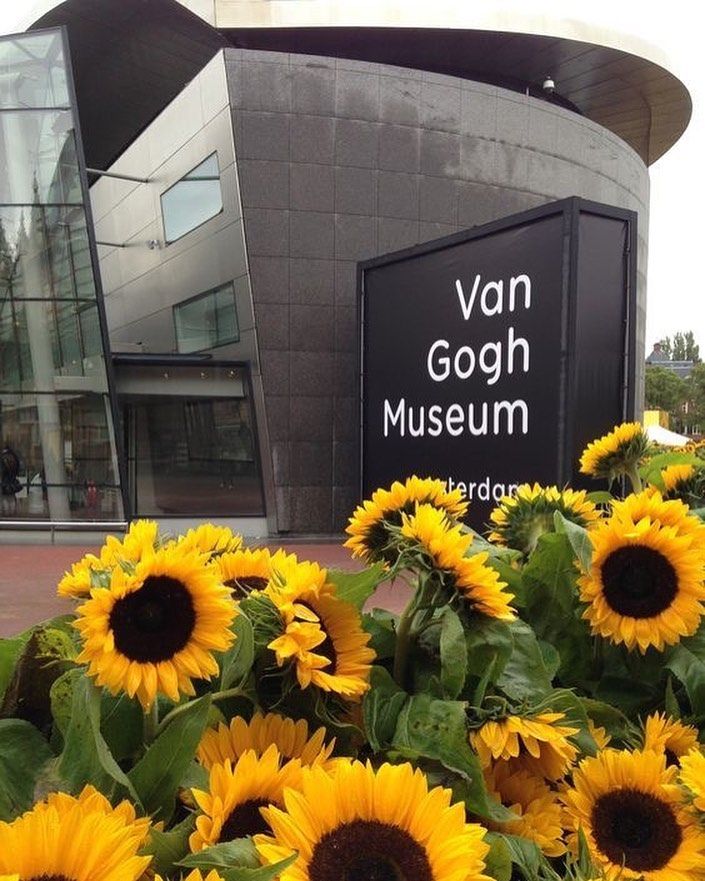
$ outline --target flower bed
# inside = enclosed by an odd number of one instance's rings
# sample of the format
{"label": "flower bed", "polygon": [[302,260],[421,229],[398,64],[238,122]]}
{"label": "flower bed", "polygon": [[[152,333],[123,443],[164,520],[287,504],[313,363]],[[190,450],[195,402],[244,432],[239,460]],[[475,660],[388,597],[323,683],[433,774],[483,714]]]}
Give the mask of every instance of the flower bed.
{"label": "flower bed", "polygon": [[[346,545],[368,567],[356,574],[325,569],[282,552],[246,548],[231,530],[206,524],[177,538],[162,537],[153,521],[137,521],[122,540],[108,538],[98,556],[84,556],[58,584],[60,595],[76,598],[75,614],[55,618],[0,644],[0,880],[21,881],[138,881],[141,877],[217,881],[479,881],[644,878],[648,881],[694,881],[705,873],[705,758],[699,742],[705,719],[705,526],[700,518],[705,472],[698,448],[664,455],[649,447],[640,426],[627,423],[588,446],[581,461],[584,473],[632,486],[628,496],[525,485],[493,511],[488,541],[461,524],[468,504],[439,480],[412,478],[374,493],[351,517]],[[402,615],[364,607],[380,583],[399,579],[414,588]]]}

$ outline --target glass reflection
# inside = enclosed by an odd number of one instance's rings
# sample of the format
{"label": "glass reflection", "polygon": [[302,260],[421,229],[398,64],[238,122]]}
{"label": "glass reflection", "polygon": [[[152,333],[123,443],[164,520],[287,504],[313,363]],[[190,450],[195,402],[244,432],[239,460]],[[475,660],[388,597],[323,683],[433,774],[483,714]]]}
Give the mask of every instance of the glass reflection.
{"label": "glass reflection", "polygon": [[180,238],[220,212],[223,207],[217,154],[213,153],[161,196],[162,211],[166,242],[170,243]]}
{"label": "glass reflection", "polygon": [[69,107],[68,87],[61,35],[56,31],[38,34],[25,34],[5,38],[0,41],[0,108],[42,108]]}

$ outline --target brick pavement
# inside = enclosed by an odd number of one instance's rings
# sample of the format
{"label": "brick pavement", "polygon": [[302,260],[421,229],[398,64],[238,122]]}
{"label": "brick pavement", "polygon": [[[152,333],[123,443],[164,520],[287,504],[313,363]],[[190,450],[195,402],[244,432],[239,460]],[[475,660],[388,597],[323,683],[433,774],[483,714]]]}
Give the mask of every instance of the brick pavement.
{"label": "brick pavement", "polygon": [[[95,546],[61,545],[0,545],[0,637],[13,635],[40,621],[55,615],[72,611],[73,602],[56,597],[56,584],[66,569],[83,555],[97,550]],[[295,553],[302,559],[315,560],[323,566],[355,570],[360,565],[351,560],[349,553],[339,542],[325,543],[286,543],[282,545],[288,552]],[[399,611],[403,606],[408,595],[405,586],[398,584],[393,587],[383,584],[368,605]]]}

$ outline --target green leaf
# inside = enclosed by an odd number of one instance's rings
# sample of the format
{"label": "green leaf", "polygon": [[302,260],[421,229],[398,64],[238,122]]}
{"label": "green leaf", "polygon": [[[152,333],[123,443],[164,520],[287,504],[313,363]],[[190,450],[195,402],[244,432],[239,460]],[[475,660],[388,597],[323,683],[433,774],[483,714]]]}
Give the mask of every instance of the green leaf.
{"label": "green leaf", "polygon": [[466,631],[467,659],[468,673],[482,679],[486,674],[488,667],[493,666],[495,674],[499,674],[511,655],[513,644],[513,640],[508,624],[499,620],[482,617],[473,622]]}
{"label": "green leaf", "polygon": [[179,712],[150,746],[145,754],[129,773],[129,778],[143,805],[146,813],[153,815],[155,819],[168,821],[173,813],[176,794],[194,756],[207,722],[212,697],[208,694],[179,708]]}
{"label": "green leaf", "polygon": [[328,581],[335,585],[337,595],[342,599],[354,605],[360,610],[382,581],[387,579],[387,571],[381,562],[373,566],[356,573],[333,569],[327,569]]}
{"label": "green leaf", "polygon": [[204,871],[215,869],[227,881],[274,881],[282,871],[294,862],[298,856],[295,852],[290,857],[270,866],[261,866],[256,848],[250,838],[242,838],[212,846],[195,854],[186,855],[178,864],[186,868],[198,868]]}
{"label": "green leaf", "polygon": [[696,636],[685,640],[675,646],[664,664],[682,684],[686,690],[691,707],[692,715],[699,719],[705,718],[705,647],[702,636],[696,640]]}
{"label": "green leaf", "polygon": [[33,805],[35,784],[43,765],[52,758],[51,750],[39,731],[27,721],[16,719],[0,720],[0,820],[10,821]]}
{"label": "green leaf", "polygon": [[377,752],[381,751],[390,745],[396,729],[398,717],[402,707],[408,698],[407,693],[398,686],[386,669],[375,665],[371,669],[370,683],[371,687],[363,699],[363,720],[366,735],[372,749]]}
{"label": "green leaf", "polygon": [[441,668],[440,679],[443,690],[445,696],[451,699],[457,698],[462,691],[466,676],[468,663],[465,633],[461,622],[456,612],[449,607],[445,607],[440,616],[441,627],[440,638],[440,646]]}
{"label": "green leaf", "polygon": [[0,639],[0,698],[1,700],[11,680],[15,666],[27,642],[28,636],[18,636],[10,638]]}
{"label": "green leaf", "polygon": [[518,867],[520,872],[527,881],[538,881],[542,876],[542,866],[545,860],[539,848],[534,842],[522,837],[500,833],[500,837],[504,840],[511,854],[512,863]]}
{"label": "green leaf", "polygon": [[396,631],[398,616],[386,610],[376,608],[367,613],[363,614],[362,619],[363,629],[372,636],[368,646],[375,651],[376,659],[380,661],[394,657],[396,642]]}
{"label": "green leaf", "polygon": [[189,837],[195,828],[195,814],[191,814],[180,823],[167,832],[161,831],[153,827],[150,833],[149,844],[146,852],[154,856],[150,869],[163,877],[173,875],[179,862],[189,853]]}
{"label": "green leaf", "polygon": [[664,708],[668,716],[677,720],[681,718],[681,710],[673,688],[673,679],[670,675],[667,679],[664,697]]}
{"label": "green leaf", "polygon": [[660,702],[660,695],[658,689],[651,683],[618,676],[604,676],[599,682],[595,690],[595,698],[599,701],[617,708],[628,716],[634,718],[641,714],[649,711]]}
{"label": "green leaf", "polygon": [[128,796],[139,804],[139,798],[130,781],[117,763],[101,733],[100,724],[101,692],[85,674],[83,668],[72,671],[72,689],[71,716],[64,733],[64,746],[57,765],[58,772],[72,792],[77,792],[88,783],[92,784],[110,798]]}
{"label": "green leaf", "polygon": [[112,754],[118,762],[122,762],[137,755],[142,745],[144,721],[143,713],[137,701],[130,699],[128,695],[124,694],[114,697],[104,690],[101,701],[101,732]]}
{"label": "green leaf", "polygon": [[519,619],[508,625],[513,642],[512,651],[496,684],[508,697],[521,701],[541,699],[551,691],[551,679],[544,663],[543,658],[535,633],[529,625]]}
{"label": "green leaf", "polygon": [[501,804],[487,794],[479,761],[469,744],[466,723],[464,702],[437,700],[426,694],[418,694],[409,698],[402,708],[398,718],[392,745],[394,749],[409,757],[423,757],[440,762],[444,767],[460,775],[465,781],[464,795],[468,809],[479,816],[502,820],[509,818],[510,814]]}
{"label": "green leaf", "polygon": [[665,489],[661,476],[662,470],[672,465],[681,465],[690,464],[695,465],[702,464],[700,459],[695,454],[680,452],[665,452],[652,457],[643,465],[639,469],[640,476],[647,482],[655,486],[662,491]]}
{"label": "green leaf", "polygon": [[566,689],[555,689],[544,703],[552,709],[564,713],[565,719],[559,723],[580,729],[577,734],[571,738],[578,746],[582,754],[591,756],[596,754],[597,746],[589,730],[587,710],[583,702],[575,693]]}
{"label": "green leaf", "polygon": [[608,504],[615,499],[612,493],[608,491],[603,490],[601,491],[594,491],[587,493],[586,498],[595,505]]}
{"label": "green leaf", "polygon": [[544,665],[548,673],[549,677],[552,681],[560,667],[561,663],[560,656],[556,648],[551,644],[543,640],[539,640],[539,645]]}
{"label": "green leaf", "polygon": [[581,526],[564,517],[559,511],[554,511],[554,521],[556,532],[561,533],[566,535],[569,541],[577,559],[583,571],[589,571],[592,564],[592,558],[593,548],[587,530]]}
{"label": "green leaf", "polygon": [[220,689],[225,690],[235,686],[239,686],[247,677],[253,665],[255,656],[254,630],[249,618],[241,612],[234,621],[233,630],[236,635],[235,641],[230,649],[222,655],[220,663],[221,670]]}
{"label": "green leaf", "polygon": [[603,727],[612,738],[621,743],[627,743],[633,727],[627,716],[615,707],[601,701],[585,698],[580,699],[588,716],[596,726]]}
{"label": "green leaf", "polygon": [[510,881],[512,870],[512,853],[504,837],[500,834],[492,832],[488,832],[485,837],[485,842],[490,845],[490,850],[485,859],[486,868],[485,869],[486,874],[498,881]]}

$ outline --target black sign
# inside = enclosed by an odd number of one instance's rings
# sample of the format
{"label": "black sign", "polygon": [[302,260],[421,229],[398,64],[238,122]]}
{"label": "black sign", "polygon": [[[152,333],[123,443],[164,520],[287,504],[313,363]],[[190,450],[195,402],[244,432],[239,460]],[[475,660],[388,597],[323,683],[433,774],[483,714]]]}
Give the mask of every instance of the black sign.
{"label": "black sign", "polygon": [[481,528],[497,500],[522,482],[579,483],[575,472],[580,452],[586,442],[634,413],[630,379],[633,373],[634,244],[636,214],[572,198],[360,265],[362,308],[362,495],[413,473],[444,478],[450,488],[460,486],[472,500],[470,522]]}

